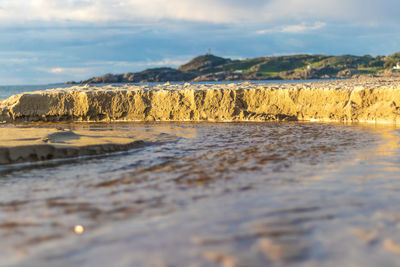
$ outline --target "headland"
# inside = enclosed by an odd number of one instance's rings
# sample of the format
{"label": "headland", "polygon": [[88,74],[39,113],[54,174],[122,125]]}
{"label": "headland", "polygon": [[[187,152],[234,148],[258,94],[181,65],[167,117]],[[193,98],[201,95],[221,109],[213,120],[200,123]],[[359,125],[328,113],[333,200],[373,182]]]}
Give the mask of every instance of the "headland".
{"label": "headland", "polygon": [[[196,57],[175,69],[170,67],[152,68],[137,72],[130,72],[122,74],[107,74],[80,81],[79,84],[96,83],[133,83],[178,81],[183,82],[214,81],[235,81],[258,80],[296,80],[319,79],[337,79],[362,77],[400,77],[400,52],[386,56],[375,56],[366,55],[362,56],[346,55],[335,56],[323,55],[309,55],[305,54],[281,56],[263,57],[240,59],[235,60],[208,54]],[[77,84],[77,82],[72,81],[67,83]]]}

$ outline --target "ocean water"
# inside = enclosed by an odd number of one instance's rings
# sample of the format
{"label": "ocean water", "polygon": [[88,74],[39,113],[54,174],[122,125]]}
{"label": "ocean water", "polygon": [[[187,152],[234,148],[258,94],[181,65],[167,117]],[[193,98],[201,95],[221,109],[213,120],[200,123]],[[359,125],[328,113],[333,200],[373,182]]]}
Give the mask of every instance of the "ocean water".
{"label": "ocean water", "polygon": [[[19,165],[4,166],[0,171],[0,266],[398,266],[400,250],[400,147],[400,129],[389,125],[265,122],[261,123],[79,123],[41,124],[36,127],[62,127],[71,129],[108,130],[142,130],[151,134],[154,130],[176,137],[167,142],[155,142],[148,146],[126,152],[93,157]],[[77,234],[73,229],[77,224],[84,227],[83,234]]]}
{"label": "ocean water", "polygon": [[15,94],[19,94],[19,93],[36,91],[41,90],[56,88],[65,88],[73,86],[74,85],[56,84],[52,84],[48,85],[21,85],[1,86],[0,84],[0,99],[5,99]]}

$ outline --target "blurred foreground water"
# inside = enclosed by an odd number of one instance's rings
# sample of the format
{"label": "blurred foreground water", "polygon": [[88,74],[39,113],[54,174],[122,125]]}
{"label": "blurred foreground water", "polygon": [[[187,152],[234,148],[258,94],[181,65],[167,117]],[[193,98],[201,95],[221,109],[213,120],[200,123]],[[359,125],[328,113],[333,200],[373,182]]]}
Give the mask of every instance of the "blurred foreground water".
{"label": "blurred foreground water", "polygon": [[[169,142],[161,142],[139,149],[97,157],[2,167],[0,175],[0,265],[37,266],[273,266],[397,266],[400,262],[400,167],[399,130],[390,126],[326,124],[316,123],[146,123],[72,124],[62,124],[63,128],[100,130],[108,129],[141,129],[151,135],[154,130],[176,137]],[[83,234],[77,234],[74,230],[75,225],[83,225]],[[36,127],[46,127],[55,125],[41,124]]]}

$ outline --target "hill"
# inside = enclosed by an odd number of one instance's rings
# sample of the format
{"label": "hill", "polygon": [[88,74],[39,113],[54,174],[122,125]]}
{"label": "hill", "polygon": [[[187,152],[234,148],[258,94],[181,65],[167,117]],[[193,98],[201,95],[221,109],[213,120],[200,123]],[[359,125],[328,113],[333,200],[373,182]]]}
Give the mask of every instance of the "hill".
{"label": "hill", "polygon": [[185,72],[202,73],[200,74],[216,72],[223,70],[223,66],[231,62],[231,59],[227,59],[209,54],[206,55],[198,56],[187,63],[179,67],[178,70]]}
{"label": "hill", "polygon": [[140,72],[121,74],[108,74],[79,82],[82,83],[95,83],[156,82],[179,81],[219,81],[242,80],[302,79],[346,78],[363,75],[373,76],[392,75],[400,75],[400,73],[392,69],[400,60],[400,52],[387,56],[378,56],[374,57],[369,55],[360,56],[348,55],[333,56],[321,55],[311,55],[303,54],[286,56],[263,57],[240,60],[233,60],[228,58],[224,58],[209,54],[196,57],[177,69],[169,68],[160,68],[148,69]]}
{"label": "hill", "polygon": [[151,82],[174,81],[181,81],[190,80],[196,77],[196,75],[171,68],[155,68],[151,69],[147,69],[143,71],[135,73],[117,74],[106,74],[102,76],[90,78],[91,79],[79,82],[82,83],[118,83],[131,82],[135,83],[146,82]]}

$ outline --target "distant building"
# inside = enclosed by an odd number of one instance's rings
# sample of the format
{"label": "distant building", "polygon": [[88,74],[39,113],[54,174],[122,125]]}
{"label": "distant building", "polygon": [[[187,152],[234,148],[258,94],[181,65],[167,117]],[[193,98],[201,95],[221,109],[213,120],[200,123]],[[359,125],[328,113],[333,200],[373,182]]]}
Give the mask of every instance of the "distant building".
{"label": "distant building", "polygon": [[235,70],[234,73],[243,73],[243,70]]}
{"label": "distant building", "polygon": [[396,66],[393,67],[393,69],[400,70],[400,63],[399,61],[396,65]]}

